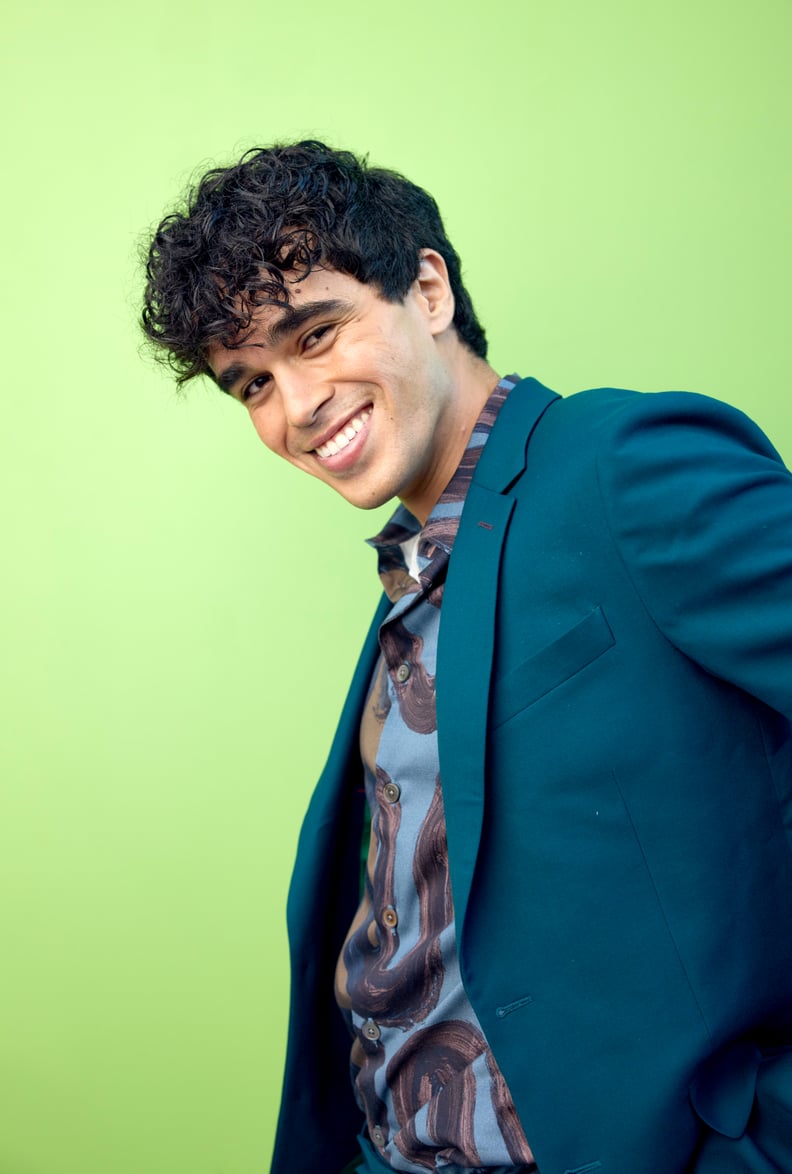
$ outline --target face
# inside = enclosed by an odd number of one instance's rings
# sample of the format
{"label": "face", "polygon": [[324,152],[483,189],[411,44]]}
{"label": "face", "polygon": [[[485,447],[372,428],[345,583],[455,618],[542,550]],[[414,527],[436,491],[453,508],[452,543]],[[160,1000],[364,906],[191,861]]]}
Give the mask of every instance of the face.
{"label": "face", "polygon": [[423,521],[455,470],[466,440],[462,409],[441,340],[452,330],[453,299],[448,288],[442,258],[430,251],[422,258],[420,275],[402,303],[386,302],[373,287],[332,270],[313,270],[306,279],[289,284],[290,308],[262,307],[254,320],[254,330],[243,346],[231,349],[217,345],[209,351],[209,364],[218,383],[245,406],[258,434],[268,448],[298,468],[327,483],[353,505],[371,509],[397,496]]}

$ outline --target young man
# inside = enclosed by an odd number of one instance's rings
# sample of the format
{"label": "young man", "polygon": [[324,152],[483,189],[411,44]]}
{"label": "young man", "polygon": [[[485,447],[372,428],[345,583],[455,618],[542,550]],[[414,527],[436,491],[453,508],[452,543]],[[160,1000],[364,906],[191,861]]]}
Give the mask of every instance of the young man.
{"label": "young man", "polygon": [[[792,479],[767,439],[740,413],[701,396],[601,389],[562,399],[532,379],[498,378],[433,199],[405,179],[314,142],[250,152],[238,165],[207,173],[183,210],[164,219],[151,245],[143,326],[182,381],[206,373],[243,405],[267,447],[365,509],[399,497],[401,504],[375,543],[385,595],[369,632],[328,761],[304,823],[289,902],[293,982],[288,1058],[273,1169],[277,1174],[370,1170],[647,1174],[768,1174],[792,1166]],[[370,846],[362,887],[358,862],[364,833]]]}

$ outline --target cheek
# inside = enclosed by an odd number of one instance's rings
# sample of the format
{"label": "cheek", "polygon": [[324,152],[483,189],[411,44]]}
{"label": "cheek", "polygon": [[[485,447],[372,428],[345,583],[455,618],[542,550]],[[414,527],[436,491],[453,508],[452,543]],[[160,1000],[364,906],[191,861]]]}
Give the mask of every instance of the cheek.
{"label": "cheek", "polygon": [[259,438],[267,448],[279,455],[286,455],[285,430],[278,420],[275,414],[261,408],[250,412],[251,422]]}

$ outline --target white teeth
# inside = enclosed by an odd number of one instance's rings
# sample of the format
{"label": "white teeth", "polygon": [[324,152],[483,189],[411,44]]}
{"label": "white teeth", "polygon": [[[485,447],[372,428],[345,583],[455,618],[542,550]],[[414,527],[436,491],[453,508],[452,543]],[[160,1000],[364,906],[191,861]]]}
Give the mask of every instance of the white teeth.
{"label": "white teeth", "polygon": [[372,409],[370,407],[359,415],[355,416],[333,437],[315,449],[316,454],[321,458],[336,455],[339,451],[347,446],[361,430],[371,414]]}

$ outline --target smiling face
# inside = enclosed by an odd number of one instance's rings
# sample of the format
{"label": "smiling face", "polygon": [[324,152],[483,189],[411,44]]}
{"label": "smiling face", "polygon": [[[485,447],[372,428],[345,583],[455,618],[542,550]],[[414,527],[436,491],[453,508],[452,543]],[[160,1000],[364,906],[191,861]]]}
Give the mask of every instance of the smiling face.
{"label": "smiling face", "polygon": [[442,257],[428,249],[422,255],[419,276],[401,304],[385,301],[374,287],[333,270],[314,269],[305,279],[289,284],[290,306],[262,306],[253,319],[253,328],[244,345],[230,349],[218,344],[209,349],[208,362],[218,384],[245,405],[258,434],[270,450],[330,486],[359,508],[373,508],[397,496],[423,522],[455,470],[492,381],[482,382],[482,394],[470,397],[458,375],[460,348],[472,363],[485,367],[459,342],[452,324],[454,305]]}

